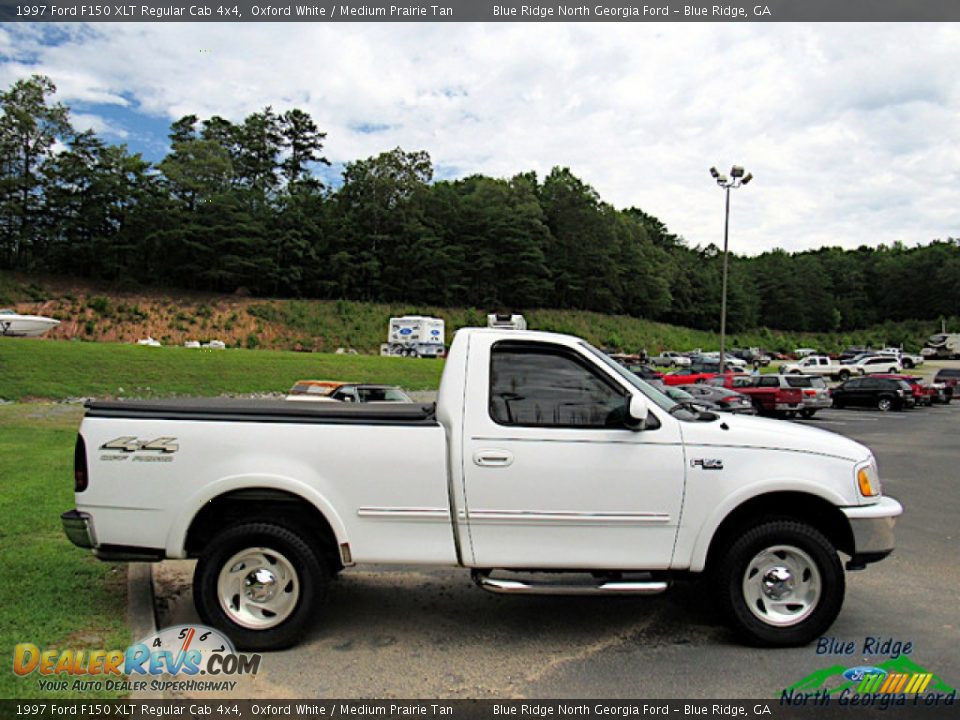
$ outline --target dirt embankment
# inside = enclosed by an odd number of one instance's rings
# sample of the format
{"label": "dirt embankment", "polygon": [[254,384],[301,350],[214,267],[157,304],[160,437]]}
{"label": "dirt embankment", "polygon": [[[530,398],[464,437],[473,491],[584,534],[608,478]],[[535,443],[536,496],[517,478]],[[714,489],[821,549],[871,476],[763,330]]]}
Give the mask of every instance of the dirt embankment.
{"label": "dirt embankment", "polygon": [[61,324],[45,336],[52,339],[78,339],[95,341],[132,343],[150,337],[166,345],[181,345],[188,341],[207,342],[218,339],[230,347],[261,347],[273,349],[336,350],[335,340],[288,328],[285,324],[257,316],[256,309],[272,301],[236,296],[204,294],[145,292],[118,292],[76,282],[45,281],[42,285],[20,286],[19,301],[4,304],[20,313],[42,315],[60,320]]}

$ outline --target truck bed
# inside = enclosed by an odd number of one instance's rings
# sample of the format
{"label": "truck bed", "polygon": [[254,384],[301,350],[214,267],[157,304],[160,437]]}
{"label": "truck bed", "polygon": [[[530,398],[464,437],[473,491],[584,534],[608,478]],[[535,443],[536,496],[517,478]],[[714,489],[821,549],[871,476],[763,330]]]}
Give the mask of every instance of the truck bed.
{"label": "truck bed", "polygon": [[310,424],[436,426],[435,404],[399,403],[356,404],[333,402],[293,402],[281,400],[264,400],[209,398],[179,398],[154,400],[92,401],[86,403],[86,416],[93,418],[128,418],[135,419]]}

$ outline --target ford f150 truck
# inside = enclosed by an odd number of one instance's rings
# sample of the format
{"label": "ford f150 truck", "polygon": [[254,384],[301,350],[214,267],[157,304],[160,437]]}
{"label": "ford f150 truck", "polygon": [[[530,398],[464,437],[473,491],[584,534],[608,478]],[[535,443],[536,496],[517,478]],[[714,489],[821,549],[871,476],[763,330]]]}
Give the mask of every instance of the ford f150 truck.
{"label": "ford f150 truck", "polygon": [[730,622],[749,643],[781,646],[807,643],[827,630],[840,610],[845,590],[844,568],[859,569],[890,554],[899,502],[882,495],[876,462],[868,447],[826,431],[760,418],[706,413],[671,400],[579,338],[548,333],[468,328],[457,333],[446,362],[436,404],[355,405],[209,400],[90,402],[80,428],[75,451],[75,509],[63,514],[64,530],[72,542],[111,562],[197,557],[193,593],[200,616],[246,649],[274,649],[294,645],[314,617],[332,575],[359,562],[467,567],[480,587],[498,593],[657,594],[673,579],[703,572]]}

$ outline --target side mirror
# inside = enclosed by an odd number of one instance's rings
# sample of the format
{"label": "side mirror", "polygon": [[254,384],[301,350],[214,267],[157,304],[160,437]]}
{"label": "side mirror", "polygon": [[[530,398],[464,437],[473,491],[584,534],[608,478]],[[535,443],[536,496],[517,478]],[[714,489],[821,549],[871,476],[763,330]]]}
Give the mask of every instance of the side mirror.
{"label": "side mirror", "polygon": [[629,399],[627,408],[628,422],[628,426],[632,429],[641,431],[644,427],[649,413],[649,409],[647,400],[644,396],[637,394],[632,394]]}

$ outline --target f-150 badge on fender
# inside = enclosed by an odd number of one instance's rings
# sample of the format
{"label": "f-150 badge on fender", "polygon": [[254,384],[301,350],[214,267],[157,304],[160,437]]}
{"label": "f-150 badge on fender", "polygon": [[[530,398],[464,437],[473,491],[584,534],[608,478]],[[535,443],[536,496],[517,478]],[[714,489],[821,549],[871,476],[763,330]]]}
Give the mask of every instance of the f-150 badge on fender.
{"label": "f-150 badge on fender", "polygon": [[723,463],[722,459],[691,459],[691,467],[700,467],[705,470],[723,470]]}
{"label": "f-150 badge on fender", "polygon": [[[122,436],[101,444],[99,449],[103,451],[116,451],[121,454],[101,454],[99,460],[104,461],[122,461],[131,456],[133,462],[173,462],[172,455],[180,449],[175,437],[161,437],[151,440],[141,440],[133,436]],[[152,453],[159,453],[159,455],[137,455],[141,452]]]}

